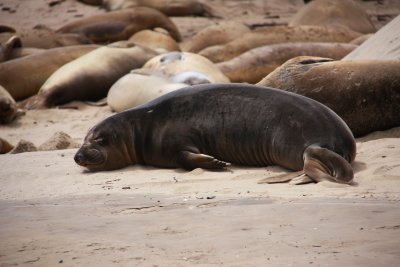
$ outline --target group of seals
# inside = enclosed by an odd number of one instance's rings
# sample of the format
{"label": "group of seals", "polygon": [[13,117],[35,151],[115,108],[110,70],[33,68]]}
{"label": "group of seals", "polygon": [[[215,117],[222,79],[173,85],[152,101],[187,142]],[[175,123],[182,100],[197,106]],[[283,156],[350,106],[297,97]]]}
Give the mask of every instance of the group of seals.
{"label": "group of seals", "polygon": [[45,108],[63,104],[75,100],[86,100],[93,101],[106,97],[108,91],[112,84],[122,76],[133,69],[142,67],[145,62],[157,54],[152,50],[143,48],[138,46],[124,43],[122,47],[116,44],[100,47],[64,65],[53,73],[46,81],[40,89],[38,94],[29,99],[24,103],[24,107],[29,109],[36,108]]}
{"label": "group of seals", "polygon": [[372,60],[336,61],[328,58],[308,57],[297,57],[288,61],[264,78],[258,85],[277,88],[309,97],[320,102],[334,110],[348,125],[356,137],[375,131],[388,129],[400,125],[400,60]]}
{"label": "group of seals", "polygon": [[21,100],[36,94],[47,79],[59,68],[69,62],[76,59],[85,54],[100,47],[97,45],[79,45],[77,46],[69,46],[49,49],[24,57],[4,62],[0,64],[0,85],[6,88],[11,95],[16,100]]}
{"label": "group of seals", "polygon": [[350,130],[340,117],[327,107],[309,98],[280,90],[242,84],[204,84],[181,89],[167,94],[139,107],[114,115],[97,124],[88,132],[83,144],[74,157],[76,163],[93,171],[113,170],[134,164],[146,164],[160,167],[192,169],[196,168],[215,169],[223,169],[230,163],[257,166],[279,165],[292,170],[302,171],[314,181],[328,180],[349,184],[353,178],[353,170],[349,163],[354,160],[356,152],[355,140]]}
{"label": "group of seals", "polygon": [[281,43],[296,42],[348,42],[362,35],[345,27],[303,25],[299,26],[280,26],[270,27],[263,29],[257,29],[223,45],[211,46],[199,52],[199,54],[209,59],[213,62],[216,63],[229,60],[251,49],[262,46]]}

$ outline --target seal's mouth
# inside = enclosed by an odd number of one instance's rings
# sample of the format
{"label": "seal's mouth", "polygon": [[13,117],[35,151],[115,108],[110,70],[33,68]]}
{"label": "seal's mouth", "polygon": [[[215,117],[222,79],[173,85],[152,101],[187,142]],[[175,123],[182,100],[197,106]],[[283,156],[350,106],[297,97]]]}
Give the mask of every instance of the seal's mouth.
{"label": "seal's mouth", "polygon": [[86,149],[80,148],[76,154],[75,153],[74,159],[77,164],[83,167],[85,167],[89,169],[95,169],[98,165],[103,165],[106,160],[105,156],[97,149]]}

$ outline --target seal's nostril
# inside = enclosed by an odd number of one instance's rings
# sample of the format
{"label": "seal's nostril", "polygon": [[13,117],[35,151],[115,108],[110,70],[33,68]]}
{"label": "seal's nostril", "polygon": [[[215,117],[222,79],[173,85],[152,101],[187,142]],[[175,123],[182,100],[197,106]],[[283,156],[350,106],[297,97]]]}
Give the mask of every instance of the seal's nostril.
{"label": "seal's nostril", "polygon": [[77,153],[74,157],[75,162],[78,163],[78,164],[82,162],[82,154],[81,153]]}

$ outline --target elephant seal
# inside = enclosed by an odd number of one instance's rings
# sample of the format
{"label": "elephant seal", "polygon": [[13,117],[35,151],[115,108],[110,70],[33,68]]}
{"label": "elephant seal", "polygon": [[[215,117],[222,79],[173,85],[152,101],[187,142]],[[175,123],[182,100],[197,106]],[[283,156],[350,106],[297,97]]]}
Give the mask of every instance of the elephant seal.
{"label": "elephant seal", "polygon": [[343,60],[375,60],[400,60],[400,15],[399,15],[382,28],[367,40],[363,43],[356,49],[346,56]]}
{"label": "elephant seal", "polygon": [[65,64],[99,47],[98,45],[82,45],[78,46],[74,46],[62,47],[50,49],[24,57],[4,62],[0,64],[0,85],[7,89],[7,90],[16,101],[21,100],[36,94],[45,81],[59,68]]}
{"label": "elephant seal", "polygon": [[0,124],[4,124],[8,123],[12,121],[17,117],[18,111],[17,106],[15,101],[9,93],[3,88],[5,87],[0,86]]}
{"label": "elephant seal", "polygon": [[136,33],[129,38],[128,41],[139,45],[147,47],[156,51],[160,53],[165,53],[173,51],[180,51],[180,48],[178,44],[172,37],[167,34],[160,32],[149,30],[143,30]]}
{"label": "elephant seal", "polygon": [[226,21],[213,25],[209,26],[201,30],[188,40],[181,45],[183,51],[195,53],[199,52],[207,47],[217,45],[224,44],[233,40],[241,37],[246,33],[251,31],[248,27],[241,23],[233,21]]}
{"label": "elephant seal", "polygon": [[215,17],[219,17],[212,9],[211,7],[206,4],[196,0],[103,0],[103,7],[107,10],[116,10],[136,7],[139,6],[143,6],[156,9],[168,16],[188,16],[195,15],[200,16]]}
{"label": "elephant seal", "polygon": [[126,40],[135,33],[144,29],[152,29],[158,27],[162,28],[168,31],[172,38],[178,41],[182,40],[177,27],[169,18],[158,10],[146,7],[137,7],[124,10],[108,12],[109,13],[95,15],[77,20],[70,23],[68,23],[57,30],[58,33],[79,33],[84,35],[96,43],[105,43]]}
{"label": "elephant seal", "polygon": [[46,49],[58,47],[63,46],[67,46],[89,44],[93,42],[85,36],[81,34],[75,33],[57,33],[50,29],[42,25],[36,25],[33,29],[25,28],[14,28],[4,25],[0,25],[0,43],[2,43],[9,39],[13,36],[18,36],[20,39],[23,47],[37,48]]}
{"label": "elephant seal", "polygon": [[374,33],[376,29],[368,15],[360,5],[356,1],[350,0],[314,0],[301,8],[294,16],[289,23],[290,26],[309,25],[335,25],[348,27],[354,31],[366,34],[369,33]]}
{"label": "elephant seal", "polygon": [[188,86],[187,84],[181,83],[175,83],[168,79],[168,78],[161,75],[156,75],[151,71],[144,69],[137,69],[122,77],[112,85],[107,95],[107,104],[113,111],[120,112],[137,106],[143,104],[160,96],[180,88]]}
{"label": "elephant seal", "polygon": [[140,47],[136,45],[124,44],[127,47],[120,47],[119,44],[113,44],[92,51],[66,64],[53,73],[46,81],[40,89],[37,95],[27,100],[23,105],[26,109],[33,109],[46,108],[67,103],[74,100],[85,100],[94,101],[106,97],[108,91],[113,83],[132,69],[139,68],[148,60],[156,55],[155,51]]}
{"label": "elephant seal", "polygon": [[143,164],[169,168],[179,167],[191,170],[195,168],[216,169],[224,169],[229,163],[256,166],[278,165],[288,169],[298,171],[303,170],[313,181],[329,180],[342,183],[350,183],[353,178],[353,171],[350,163],[355,159],[356,147],[353,135],[343,120],[327,107],[311,99],[302,96],[276,89],[243,84],[203,84],[180,89],[160,97],[148,103],[112,116],[99,123],[89,130],[83,144],[74,157],[76,163],[93,171],[113,170],[134,164]]}
{"label": "elephant seal", "polygon": [[200,51],[199,54],[209,59],[213,62],[216,63],[229,60],[253,48],[273,44],[293,42],[341,42],[346,43],[362,35],[345,27],[323,26],[312,26],[304,25],[302,26],[281,26],[269,27],[265,29],[258,29],[246,34],[239,38],[227,43],[224,45],[212,46]]}
{"label": "elephant seal", "polygon": [[[184,52],[169,52],[171,53],[162,54],[155,57],[151,59],[144,64],[143,68],[146,68],[160,71],[167,76],[175,76],[181,73],[191,71],[198,73],[200,75],[199,80],[205,79],[207,83],[222,83],[229,82],[229,80],[214,64],[206,58],[202,56],[198,55],[194,53]],[[184,82],[184,81],[177,79],[176,78],[175,82]],[[189,75],[192,77],[194,75]]]}
{"label": "elephant seal", "polygon": [[380,130],[385,130],[393,127],[400,126],[400,60],[373,60],[335,61],[331,59],[314,57],[297,57],[288,61],[264,78],[257,84],[269,87],[273,87],[303,95],[318,101],[334,110],[348,125],[356,137]]}
{"label": "elephant seal", "polygon": [[269,45],[256,48],[250,50],[228,61],[218,63],[217,66],[232,82],[245,82],[254,84],[259,81],[275,69],[288,60],[297,56],[311,56],[326,57],[334,59],[341,59],[357,47],[358,46],[345,43],[326,43],[308,42],[306,43],[288,43]]}

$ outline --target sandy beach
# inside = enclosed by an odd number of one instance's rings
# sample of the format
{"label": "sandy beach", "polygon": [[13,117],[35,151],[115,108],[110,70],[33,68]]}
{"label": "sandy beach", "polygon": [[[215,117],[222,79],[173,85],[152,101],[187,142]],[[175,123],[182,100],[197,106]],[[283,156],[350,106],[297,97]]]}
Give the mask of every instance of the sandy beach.
{"label": "sandy beach", "polygon": [[[76,148],[0,155],[0,266],[267,266],[400,266],[400,127],[357,138],[357,157],[353,164],[355,185],[345,185],[328,182],[302,185],[280,184],[257,184],[260,179],[290,172],[278,166],[259,168],[233,165],[225,171],[166,169],[137,165],[113,171],[91,173],[78,166],[73,159]],[[113,113],[108,106],[93,106],[80,102],[72,102],[67,109],[30,110],[11,124],[0,126],[0,137],[15,145],[22,139],[32,142],[37,148],[59,132],[63,132],[79,145],[91,127]],[[60,1],[38,0],[0,0],[0,24],[29,27],[40,23],[55,29],[67,22],[81,17],[106,11],[71,0]],[[231,19],[243,22],[250,26],[286,24],[304,2],[295,0],[275,1],[206,0],[226,21]],[[400,6],[397,0],[360,1],[376,27],[380,28],[400,13]],[[202,28],[215,22],[217,18],[191,17],[172,17],[185,41]]]}

